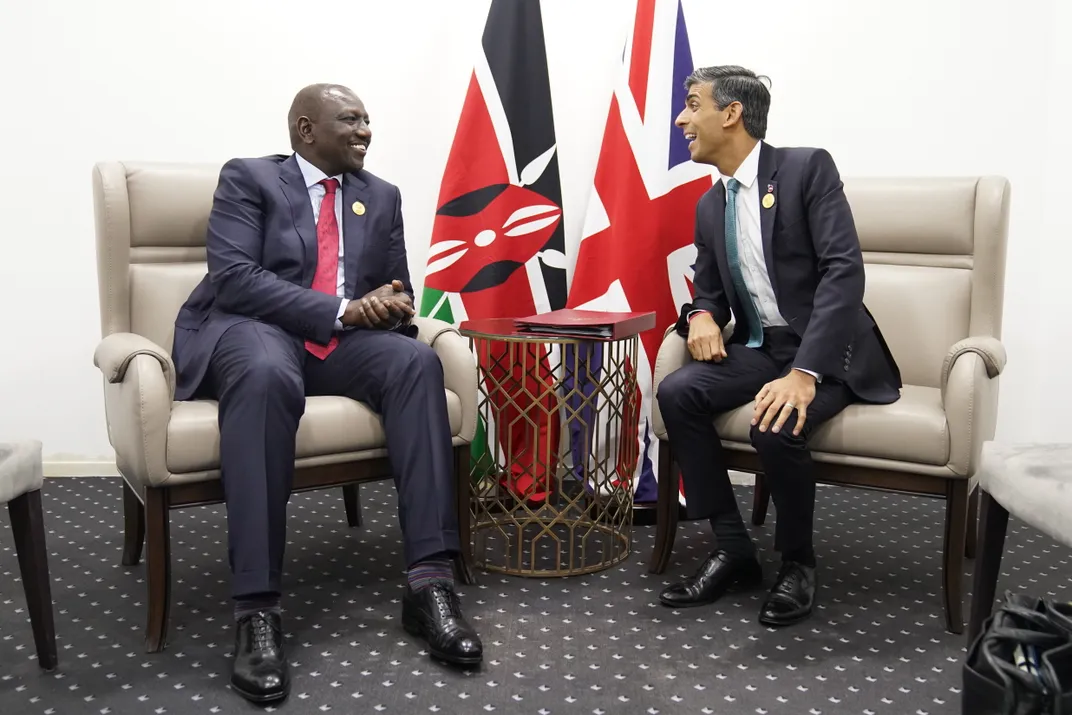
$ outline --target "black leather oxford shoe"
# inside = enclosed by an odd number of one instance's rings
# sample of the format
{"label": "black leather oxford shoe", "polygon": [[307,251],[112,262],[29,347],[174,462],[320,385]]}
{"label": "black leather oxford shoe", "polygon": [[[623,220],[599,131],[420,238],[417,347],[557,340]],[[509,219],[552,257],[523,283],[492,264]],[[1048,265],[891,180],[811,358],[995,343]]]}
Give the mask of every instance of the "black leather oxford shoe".
{"label": "black leather oxford shoe", "polygon": [[760,623],[769,626],[787,626],[803,621],[811,615],[814,603],[816,590],[816,581],[815,568],[787,560],[782,565],[775,583],[761,609],[759,619]]}
{"label": "black leather oxford shoe", "polygon": [[233,689],[249,701],[256,703],[266,703],[284,699],[289,694],[290,686],[289,670],[284,650],[281,617],[279,613],[267,612],[258,612],[239,618],[237,625],[231,685]]}
{"label": "black leather oxford shoe", "polygon": [[461,611],[459,599],[453,588],[445,583],[435,583],[417,592],[407,587],[403,600],[402,624],[407,632],[426,641],[432,657],[457,665],[474,666],[482,662],[482,644],[477,634],[465,619]]}
{"label": "black leather oxford shoe", "polygon": [[756,558],[735,558],[720,550],[708,557],[693,576],[670,586],[663,590],[659,597],[661,604],[674,608],[681,608],[705,605],[717,600],[730,590],[741,590],[757,587],[762,583],[762,570]]}

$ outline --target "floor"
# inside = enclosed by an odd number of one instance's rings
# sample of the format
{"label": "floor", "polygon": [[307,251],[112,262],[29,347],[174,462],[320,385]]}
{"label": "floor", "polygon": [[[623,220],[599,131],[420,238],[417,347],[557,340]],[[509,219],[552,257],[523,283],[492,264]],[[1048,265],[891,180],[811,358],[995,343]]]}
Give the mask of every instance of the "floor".
{"label": "floor", "polygon": [[[676,612],[657,605],[657,592],[693,567],[711,548],[705,524],[683,523],[670,569],[662,577],[646,572],[655,529],[637,527],[634,553],[619,567],[586,577],[535,580],[482,574],[478,585],[463,588],[464,609],[485,640],[486,662],[480,671],[456,671],[435,663],[399,626],[402,567],[393,489],[383,484],[362,487],[365,526],[347,529],[340,491],[296,495],[291,502],[285,622],[294,677],[292,697],[272,712],[459,713],[500,712],[540,715],[578,713],[864,713],[958,713],[964,638],[945,633],[941,609],[942,502],[830,487],[819,489],[817,529],[821,586],[818,611],[811,621],[791,629],[769,630],[756,623],[762,592],[739,595],[709,607]],[[61,667],[53,675],[38,672],[6,512],[0,518],[0,703],[4,712],[56,714],[71,713],[239,713],[265,710],[242,702],[227,686],[233,634],[228,595],[225,518],[221,506],[173,512],[174,600],[169,647],[157,655],[143,652],[144,566],[122,567],[121,483],[107,478],[47,480],[44,495]],[[1069,552],[1013,520],[999,590],[1013,589],[1039,596],[1069,598]],[[774,511],[766,524],[752,532],[769,560]],[[750,487],[737,486],[740,503],[750,504]],[[767,560],[768,582],[777,564]]]}

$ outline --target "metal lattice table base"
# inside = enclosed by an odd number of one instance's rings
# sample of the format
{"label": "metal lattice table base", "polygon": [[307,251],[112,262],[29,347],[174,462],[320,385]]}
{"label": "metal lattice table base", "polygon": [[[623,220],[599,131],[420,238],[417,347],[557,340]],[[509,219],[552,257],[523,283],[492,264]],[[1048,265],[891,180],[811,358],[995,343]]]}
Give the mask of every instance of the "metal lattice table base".
{"label": "metal lattice table base", "polygon": [[565,481],[563,492],[554,495],[548,504],[533,507],[516,502],[515,510],[507,511],[502,506],[509,497],[484,500],[481,505],[485,518],[474,528],[475,558],[478,565],[490,571],[533,577],[590,574],[613,566],[628,558],[631,548],[630,530],[621,530],[621,523],[629,523],[632,502],[622,494],[593,496],[584,494],[581,486],[576,481]]}

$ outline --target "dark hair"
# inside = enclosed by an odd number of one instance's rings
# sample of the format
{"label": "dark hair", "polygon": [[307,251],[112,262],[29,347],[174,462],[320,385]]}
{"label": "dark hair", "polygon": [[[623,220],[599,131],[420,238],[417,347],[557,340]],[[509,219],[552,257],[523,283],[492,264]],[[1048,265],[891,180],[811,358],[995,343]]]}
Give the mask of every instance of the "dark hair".
{"label": "dark hair", "polygon": [[765,139],[767,124],[767,116],[770,105],[770,93],[768,87],[762,80],[771,81],[765,76],[758,76],[753,72],[743,67],[731,65],[697,68],[685,81],[685,88],[690,90],[694,84],[712,82],[712,96],[717,107],[722,110],[735,101],[742,105],[742,119],[745,129],[751,137],[760,140]]}

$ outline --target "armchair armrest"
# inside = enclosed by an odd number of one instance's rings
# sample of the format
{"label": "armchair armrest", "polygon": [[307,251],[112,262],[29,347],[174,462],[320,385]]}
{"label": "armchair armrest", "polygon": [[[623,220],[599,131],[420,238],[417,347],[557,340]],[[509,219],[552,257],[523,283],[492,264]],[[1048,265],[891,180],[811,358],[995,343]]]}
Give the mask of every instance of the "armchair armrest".
{"label": "armchair armrest", "polygon": [[476,363],[467,339],[462,336],[458,330],[445,321],[424,317],[413,317],[410,322],[418,328],[417,339],[432,347],[440,359],[443,366],[445,387],[460,398],[462,411],[462,423],[457,436],[470,443],[475,437],[478,417],[477,410],[478,375]]}
{"label": "armchair armrest", "polygon": [[686,339],[677,334],[672,325],[665,334],[656,358],[652,387],[652,419],[654,434],[661,440],[666,439],[667,434],[657,399],[659,385],[668,375],[692,361],[687,345]]}
{"label": "armchair armrest", "polygon": [[122,383],[132,361],[140,355],[147,355],[158,362],[168,384],[170,397],[169,401],[174,398],[176,377],[174,364],[168,352],[164,350],[145,337],[132,333],[114,333],[107,336],[99,343],[94,355],[94,365],[100,369],[108,383]]}
{"label": "armchair armrest", "polygon": [[109,440],[115,451],[118,469],[133,485],[162,484],[171,476],[166,465],[167,430],[175,393],[175,368],[169,353],[142,336],[130,333],[116,333],[107,336],[100,342],[94,354],[94,363],[104,376],[105,408]]}
{"label": "armchair armrest", "polygon": [[943,363],[940,386],[950,436],[950,458],[948,466],[954,473],[967,477],[973,477],[978,467],[983,443],[994,438],[996,427],[998,400],[998,378],[1006,365],[1007,357],[1003,343],[990,336],[975,336],[959,341],[951,347]]}
{"label": "armchair armrest", "polygon": [[947,354],[943,362],[940,386],[944,394],[955,362],[966,353],[974,353],[980,356],[986,369],[988,377],[993,378],[1001,374],[1007,362],[1007,355],[1003,344],[997,339],[991,336],[976,336],[966,338],[955,343]]}

